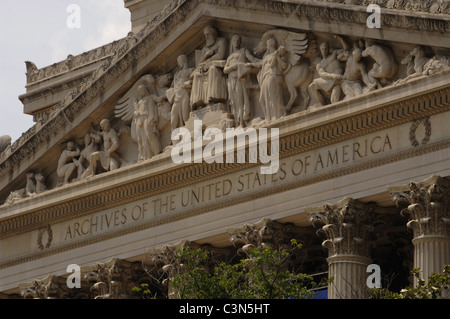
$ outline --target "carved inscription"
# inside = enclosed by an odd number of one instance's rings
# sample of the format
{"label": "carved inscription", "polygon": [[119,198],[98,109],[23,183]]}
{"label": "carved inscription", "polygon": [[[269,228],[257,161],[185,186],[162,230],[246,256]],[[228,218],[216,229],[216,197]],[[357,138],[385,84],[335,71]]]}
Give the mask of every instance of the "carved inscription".
{"label": "carved inscription", "polygon": [[195,208],[225,200],[250,192],[257,191],[278,185],[327,170],[331,170],[391,151],[395,149],[394,140],[388,133],[380,133],[361,138],[353,141],[322,148],[283,159],[280,162],[280,167],[277,173],[270,175],[260,173],[257,166],[223,178],[197,184],[160,195],[153,196],[144,200],[120,206],[110,210],[97,213],[64,224],[64,241],[72,240],[113,230],[129,225],[151,220],[169,214],[175,214]]}

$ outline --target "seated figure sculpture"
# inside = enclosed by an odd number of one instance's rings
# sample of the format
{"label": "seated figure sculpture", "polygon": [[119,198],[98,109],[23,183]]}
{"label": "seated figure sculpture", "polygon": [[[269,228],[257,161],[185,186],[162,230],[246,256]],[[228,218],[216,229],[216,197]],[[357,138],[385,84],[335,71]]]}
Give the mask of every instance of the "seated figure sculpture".
{"label": "seated figure sculpture", "polygon": [[312,97],[316,99],[321,106],[325,105],[326,103],[321,91],[327,94],[330,94],[330,102],[333,103],[340,101],[341,89],[341,84],[344,78],[343,73],[344,73],[344,69],[337,57],[340,50],[334,50],[330,52],[329,43],[325,42],[320,45],[320,51],[322,55],[321,61],[315,66],[319,77],[313,80],[313,82],[309,85],[308,90]]}
{"label": "seated figure sculpture", "polygon": [[85,135],[84,140],[84,144],[85,142],[84,148],[80,153],[79,158],[73,160],[77,167],[77,179],[80,180],[84,179],[87,176],[92,175],[90,164],[90,160],[92,153],[97,152],[98,150],[97,144],[95,140],[95,136],[96,134],[94,128],[91,128],[91,131]]}
{"label": "seated figure sculpture", "polygon": [[371,85],[365,63],[361,61],[362,55],[362,50],[356,42],[352,50],[342,37],[337,35],[335,36],[341,43],[344,49],[336,57],[341,61],[345,61],[346,65],[344,73],[344,79],[341,85],[342,91],[344,94],[346,99],[357,96],[363,93],[365,88]]}
{"label": "seated figure sculpture", "polygon": [[63,178],[63,184],[65,185],[69,183],[73,173],[78,165],[74,161],[80,154],[80,150],[72,140],[67,143],[66,149],[62,151],[58,163],[57,169],[57,173],[58,177]]}
{"label": "seated figure sculpture", "polygon": [[103,139],[103,150],[92,153],[90,157],[90,166],[89,168],[91,176],[96,174],[98,164],[100,164],[103,169],[107,171],[111,171],[120,167],[120,158],[117,152],[119,145],[119,139],[116,131],[112,128],[108,119],[103,119],[100,123],[102,130],[101,132],[97,132],[94,136],[95,142],[100,143]]}
{"label": "seated figure sculpture", "polygon": [[397,74],[398,70],[398,64],[396,60],[395,56],[391,48],[387,46],[374,43],[373,45],[370,41],[366,41],[366,48],[362,52],[362,57],[371,57],[375,61],[371,69],[368,73],[368,77],[370,81],[369,91],[370,90],[380,89],[387,85],[392,78]]}
{"label": "seated figure sculpture", "polygon": [[190,104],[193,109],[204,106],[209,103],[217,103],[226,101],[227,97],[227,88],[226,79],[223,73],[223,69],[226,63],[227,45],[226,39],[218,36],[217,30],[211,26],[206,26],[204,29],[204,33],[206,40],[206,44],[202,50],[198,67],[191,73],[192,83],[192,90],[190,100]]}

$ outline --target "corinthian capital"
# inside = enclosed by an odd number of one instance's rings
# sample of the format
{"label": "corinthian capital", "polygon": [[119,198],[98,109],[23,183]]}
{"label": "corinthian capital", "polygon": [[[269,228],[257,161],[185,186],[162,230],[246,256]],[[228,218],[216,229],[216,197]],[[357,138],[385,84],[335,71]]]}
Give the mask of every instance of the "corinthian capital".
{"label": "corinthian capital", "polygon": [[[183,256],[183,252],[188,248],[192,250],[196,250],[200,249],[209,252],[212,259],[217,260],[227,259],[225,257],[230,255],[230,249],[224,248],[214,247],[207,244],[199,244],[189,241],[184,240],[172,245],[166,245],[161,248],[151,249],[147,252],[148,259],[147,263],[150,268],[158,271],[160,270],[170,278],[172,278],[176,273],[181,273],[184,269],[185,260],[186,256]],[[211,265],[202,265],[205,266],[213,266]]]}
{"label": "corinthian capital", "polygon": [[409,216],[409,220],[407,224],[408,228],[412,229],[415,238],[423,236],[450,236],[450,208],[449,204],[450,198],[450,180],[438,176],[433,176],[421,182],[412,181],[406,185],[389,188],[391,198],[398,208],[402,208],[401,213],[403,215]]}
{"label": "corinthian capital", "polygon": [[377,220],[377,216],[374,212],[374,205],[368,204],[349,198],[346,198],[335,204],[326,204],[322,207],[310,208],[306,209],[309,220],[315,227],[320,227],[317,233],[323,233],[326,238],[322,244],[328,251],[329,257],[340,255],[356,255],[369,257],[372,244],[374,225]]}
{"label": "corinthian capital", "polygon": [[257,247],[260,246],[268,246],[275,249],[282,248],[287,248],[291,246],[291,240],[295,239],[300,242],[304,242],[304,239],[300,240],[300,237],[304,237],[308,234],[309,230],[294,225],[290,223],[281,223],[265,218],[254,224],[247,224],[239,228],[229,229],[228,232],[229,239],[235,247],[240,247],[250,245]]}
{"label": "corinthian capital", "polygon": [[90,290],[95,293],[96,297],[93,299],[129,299],[134,297],[131,294],[133,287],[139,286],[139,284],[148,280],[147,274],[143,268],[141,262],[131,262],[115,258],[106,263],[98,263],[90,269],[85,269],[83,272],[87,281],[93,284]]}
{"label": "corinthian capital", "polygon": [[73,289],[68,288],[67,283],[67,279],[63,277],[51,275],[41,280],[33,280],[33,282],[29,283],[20,284],[20,288],[21,294],[24,299],[89,299],[91,295],[87,286],[83,281],[81,288]]}

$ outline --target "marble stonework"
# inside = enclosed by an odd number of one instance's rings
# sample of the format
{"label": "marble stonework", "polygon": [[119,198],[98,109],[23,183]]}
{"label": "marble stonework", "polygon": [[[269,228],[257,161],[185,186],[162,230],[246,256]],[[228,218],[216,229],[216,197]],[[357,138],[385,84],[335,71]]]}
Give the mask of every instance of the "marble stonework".
{"label": "marble stonework", "polygon": [[[388,0],[381,18],[381,29],[368,29],[364,1],[338,5],[332,1],[177,1],[127,0],[124,5],[132,12],[132,30],[126,38],[42,69],[27,62],[27,92],[21,97],[26,113],[33,115],[37,123],[13,144],[6,136],[0,150],[0,288],[1,296],[33,298],[118,298],[126,295],[130,284],[143,280],[145,272],[133,263],[148,259],[148,249],[159,251],[183,241],[229,252],[236,243],[236,229],[289,229],[310,245],[305,247],[306,264],[310,273],[326,270],[339,281],[329,291],[329,298],[363,298],[349,293],[346,276],[357,273],[350,281],[356,286],[365,281],[362,266],[373,262],[389,268],[389,254],[400,245],[404,252],[403,272],[417,264],[425,268],[425,275],[449,262],[447,252],[429,249],[449,240],[448,224],[440,225],[430,236],[417,232],[417,204],[427,207],[425,194],[448,187],[450,145],[447,124],[450,120],[450,42],[444,34],[450,28],[447,9],[432,1],[419,7]],[[279,128],[279,169],[272,175],[259,174],[262,163],[206,163],[176,164],[171,158],[171,132],[180,127],[192,131],[193,121],[201,119],[205,128]],[[373,229],[373,237],[363,239],[376,245],[341,250],[331,229],[340,229],[348,211],[382,216],[387,224]],[[79,296],[67,291],[63,281],[68,264],[79,264],[87,277]],[[445,203],[439,216],[448,220],[446,191],[433,195],[434,202]],[[360,238],[369,221],[357,222],[347,238]],[[120,287],[112,292],[111,283],[100,275],[103,270],[117,277]],[[321,239],[313,233],[320,227],[326,235],[322,248]],[[413,239],[399,241],[409,235],[407,226],[414,230]],[[432,265],[424,263],[424,258],[435,261]],[[247,147],[245,158],[253,156]],[[430,176],[441,176],[437,183]]]}

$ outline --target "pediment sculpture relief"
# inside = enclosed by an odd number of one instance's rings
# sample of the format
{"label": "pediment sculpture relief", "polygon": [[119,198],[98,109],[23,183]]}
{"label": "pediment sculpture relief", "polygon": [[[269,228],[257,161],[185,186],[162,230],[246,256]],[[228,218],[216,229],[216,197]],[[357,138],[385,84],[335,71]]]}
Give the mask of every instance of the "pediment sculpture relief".
{"label": "pediment sculpture relief", "polygon": [[[268,29],[258,40],[243,34],[224,35],[216,28],[208,24],[203,30],[204,42],[196,52],[195,61],[190,51],[176,57],[177,67],[162,74],[145,74],[118,100],[112,112],[114,116],[100,122],[101,130],[92,129],[77,138],[83,141],[79,147],[75,140],[64,146],[52,179],[59,178],[59,182],[50,184],[60,186],[137,162],[149,160],[161,153],[171,144],[171,132],[177,128],[186,126],[192,118],[201,118],[200,112],[211,112],[216,105],[226,113],[226,119],[219,118],[216,125],[221,129],[231,125],[243,127],[281,119],[289,114],[354,98],[366,93],[392,86],[397,86],[420,77],[433,75],[450,67],[450,58],[447,49],[430,48],[420,45],[415,47],[405,55],[404,48],[384,42],[338,35],[317,35],[310,32],[297,32],[280,29]],[[28,197],[33,193],[23,188],[11,193],[6,204]],[[5,137],[1,137],[6,147],[0,147],[0,154],[4,157],[11,142]],[[45,179],[41,173],[38,179]],[[48,187],[41,187],[41,193]]]}
{"label": "pediment sculpture relief", "polygon": [[125,134],[127,129],[123,127],[118,131],[112,127],[109,119],[104,119],[99,123],[100,128],[99,130],[92,126],[89,132],[84,135],[84,144],[82,149],[75,140],[69,140],[60,155],[56,171],[57,176],[59,179],[57,186],[61,186],[90,177],[102,172],[111,171],[129,164],[126,160],[123,159],[118,151],[121,143],[121,136]]}

